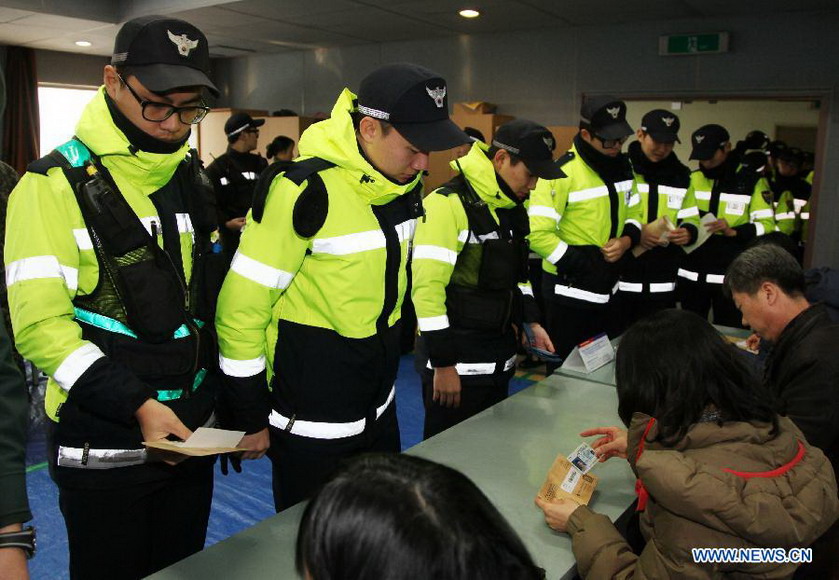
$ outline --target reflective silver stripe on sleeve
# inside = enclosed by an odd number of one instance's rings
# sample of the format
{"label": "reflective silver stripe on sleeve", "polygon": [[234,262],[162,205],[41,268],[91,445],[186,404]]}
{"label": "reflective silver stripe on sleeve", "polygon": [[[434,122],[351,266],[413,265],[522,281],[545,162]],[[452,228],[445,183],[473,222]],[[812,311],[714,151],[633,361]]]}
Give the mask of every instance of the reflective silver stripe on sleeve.
{"label": "reflective silver stripe on sleeve", "polygon": [[666,283],[649,283],[649,289],[650,293],[662,293],[674,291],[677,285],[673,282],[668,282]]}
{"label": "reflective silver stripe on sleeve", "polygon": [[450,325],[449,320],[447,315],[439,315],[441,316],[418,318],[418,327],[421,332],[429,332],[449,328]]}
{"label": "reflective silver stripe on sleeve", "polygon": [[[763,223],[755,222],[754,224],[756,232],[756,236],[761,236],[765,234],[766,233],[766,229]],[[775,232],[775,229],[771,230]]]}
{"label": "reflective silver stripe on sleeve", "polygon": [[93,244],[89,232],[86,228],[78,228],[73,230],[73,234],[76,241],[77,246],[80,251],[85,250],[93,250]]}
{"label": "reflective silver stripe on sleeve", "polygon": [[599,294],[568,286],[556,284],[554,289],[555,294],[564,296],[588,302],[604,304],[609,302],[611,295],[609,294]]}
{"label": "reflective silver stripe on sleeve", "polygon": [[780,213],[775,215],[775,219],[779,221],[782,220],[792,220],[796,217],[794,212],[788,212],[786,213]]}
{"label": "reflective silver stripe on sleeve", "polygon": [[693,206],[688,208],[680,210],[677,214],[677,219],[686,219],[695,216],[699,216],[699,211],[697,206]]}
{"label": "reflective silver stripe on sleeve", "polygon": [[636,183],[636,188],[639,193],[649,193],[650,189],[650,185],[647,183]]}
{"label": "reflective silver stripe on sleeve", "polygon": [[711,198],[711,191],[701,191],[697,190],[693,193],[695,193],[695,198],[698,200],[709,201]]}
{"label": "reflective silver stripe on sleeve", "polygon": [[266,359],[263,354],[256,358],[245,360],[238,360],[232,359],[219,355],[219,360],[220,368],[225,375],[232,377],[245,378],[254,376],[266,369]]}
{"label": "reflective silver stripe on sleeve", "polygon": [[57,278],[62,279],[69,290],[74,291],[78,289],[78,269],[61,264],[55,255],[45,255],[19,259],[6,266],[6,284],[9,288],[15,283],[34,279]]}
{"label": "reflective silver stripe on sleeve", "polygon": [[386,248],[386,241],[384,233],[380,230],[370,230],[368,231],[326,238],[314,239],[311,250],[313,254],[345,255]]}
{"label": "reflective silver stripe on sleeve", "polygon": [[561,218],[560,214],[552,207],[547,206],[531,205],[528,210],[528,217],[543,217],[551,219],[558,223]]}
{"label": "reflective silver stripe on sleeve", "polygon": [[[294,421],[272,409],[269,419],[271,426],[288,432],[294,435],[317,439],[339,439],[354,436],[364,432],[366,422],[364,418],[351,422],[320,422],[300,420],[295,419]],[[376,419],[380,417],[392,402],[395,395],[395,388],[392,388],[386,401],[376,409]]]}
{"label": "reflective silver stripe on sleeve", "polygon": [[568,249],[569,245],[565,241],[560,241],[554,251],[545,259],[552,264],[556,264],[565,254]]}
{"label": "reflective silver stripe on sleeve", "polygon": [[530,296],[534,296],[534,294],[532,286],[528,284],[519,284],[518,287],[522,294],[525,295]]}
{"label": "reflective silver stripe on sleeve", "polygon": [[643,283],[634,283],[619,281],[618,286],[619,291],[630,292],[635,293],[639,293],[643,292]]}
{"label": "reflective silver stripe on sleeve", "polygon": [[806,200],[795,198],[794,201],[794,206],[796,211],[798,211],[808,203],[808,201]]}
{"label": "reflective silver stripe on sleeve", "polygon": [[641,202],[641,198],[639,194],[634,194],[630,197],[629,202],[627,205],[629,207],[633,207]]}
{"label": "reflective silver stripe on sleeve", "polygon": [[226,177],[221,177],[220,180],[220,184],[223,186],[228,185],[229,181]]}
{"label": "reflective silver stripe on sleeve", "polygon": [[625,222],[625,226],[628,225],[635,225],[640,231],[642,228],[640,222],[634,219],[627,219]]}
{"label": "reflective silver stripe on sleeve", "polygon": [[574,203],[591,199],[608,196],[608,190],[605,185],[572,192],[568,193],[568,203]]}
{"label": "reflective silver stripe on sleeve", "polygon": [[810,215],[809,212],[801,212],[800,216],[802,220],[809,220]]}
{"label": "reflective silver stripe on sleeve", "polygon": [[706,282],[710,284],[724,284],[724,275],[720,274],[706,274]]}
{"label": "reflective silver stripe on sleeve", "polygon": [[685,278],[692,281],[697,282],[699,278],[698,272],[691,271],[681,268],[679,268],[677,272],[677,276]]}
{"label": "reflective silver stripe on sleeve", "polygon": [[454,266],[457,261],[457,253],[454,251],[440,246],[426,245],[416,245],[413,250],[413,260],[418,260],[425,259],[443,262]]}
{"label": "reflective silver stripe on sleeve", "polygon": [[237,251],[232,261],[230,270],[254,282],[271,289],[286,289],[294,278],[294,274],[267,265],[245,255],[241,251]]}
{"label": "reflective silver stripe on sleeve", "polygon": [[53,378],[56,382],[63,390],[68,391],[72,388],[80,376],[94,363],[105,356],[98,346],[92,343],[85,343],[67,356],[58,367],[52,375]]}
{"label": "reflective silver stripe on sleeve", "polygon": [[138,449],[92,449],[58,446],[57,465],[63,467],[91,469],[107,469],[125,467],[142,464],[147,461],[147,452],[146,448]]}

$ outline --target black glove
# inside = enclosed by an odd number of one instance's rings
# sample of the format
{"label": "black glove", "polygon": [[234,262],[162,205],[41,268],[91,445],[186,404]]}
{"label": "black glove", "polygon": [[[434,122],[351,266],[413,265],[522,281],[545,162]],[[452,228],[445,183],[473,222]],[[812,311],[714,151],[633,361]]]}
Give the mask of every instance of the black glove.
{"label": "black glove", "polygon": [[224,453],[219,455],[221,473],[226,476],[228,475],[228,461],[236,473],[242,473],[241,458],[239,454]]}

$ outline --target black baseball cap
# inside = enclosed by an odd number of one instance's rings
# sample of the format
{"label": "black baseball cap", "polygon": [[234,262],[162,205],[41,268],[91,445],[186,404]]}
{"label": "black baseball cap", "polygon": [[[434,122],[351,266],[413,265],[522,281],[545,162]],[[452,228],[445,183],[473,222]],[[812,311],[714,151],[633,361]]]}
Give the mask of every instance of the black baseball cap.
{"label": "black baseball cap", "polygon": [[803,158],[803,152],[800,148],[794,147],[787,147],[777,153],[777,158],[784,161],[798,165],[802,164]]}
{"label": "black baseball cap", "polygon": [[597,96],[585,99],[581,108],[581,120],[589,126],[594,134],[603,139],[620,139],[628,136],[634,132],[626,120],[626,103],[611,96]]}
{"label": "black baseball cap", "polygon": [[439,75],[421,66],[408,63],[398,63],[383,66],[366,76],[361,82],[358,93],[358,110],[362,115],[389,122],[411,144],[422,151],[438,151],[450,149],[463,144],[472,142],[468,135],[449,119],[446,81]]}
{"label": "black baseball cap", "polygon": [[215,96],[219,96],[219,91],[209,78],[210,62],[207,38],[198,28],[182,20],[154,15],[131,19],[122,26],[116,37],[111,64],[125,67],[149,90],[156,93],[165,93],[177,88],[197,86],[205,87]]}
{"label": "black baseball cap", "polygon": [[265,119],[254,119],[246,113],[240,112],[232,115],[225,123],[224,128],[225,134],[229,137],[236,135],[249,128],[256,128],[261,126],[265,123]]}
{"label": "black baseball cap", "polygon": [[501,125],[497,130],[492,141],[493,146],[506,150],[519,158],[531,173],[537,177],[545,179],[558,179],[566,176],[554,159],[552,153],[556,146],[554,137],[548,129],[534,122],[522,119],[517,119]]}
{"label": "black baseball cap", "polygon": [[708,124],[699,128],[693,133],[691,138],[692,150],[689,159],[702,160],[707,160],[712,158],[718,149],[722,148],[726,143],[730,141],[730,136],[727,130],[720,125],[714,124]]}
{"label": "black baseball cap", "polygon": [[663,109],[657,109],[651,111],[644,115],[640,129],[645,132],[657,142],[662,143],[673,143],[675,142],[682,143],[678,137],[678,132],[680,128],[680,121],[677,115]]}

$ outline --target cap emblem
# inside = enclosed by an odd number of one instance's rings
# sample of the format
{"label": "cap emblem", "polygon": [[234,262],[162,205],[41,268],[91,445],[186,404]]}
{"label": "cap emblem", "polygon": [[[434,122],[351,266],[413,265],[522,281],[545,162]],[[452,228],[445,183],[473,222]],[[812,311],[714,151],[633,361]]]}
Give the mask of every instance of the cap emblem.
{"label": "cap emblem", "polygon": [[555,146],[553,138],[549,137],[543,137],[542,139],[545,144],[548,148],[548,149],[553,150]]}
{"label": "cap emblem", "polygon": [[695,138],[696,143],[699,144],[704,140],[705,136],[703,135],[696,135]]}
{"label": "cap emblem", "polygon": [[443,86],[433,89],[426,87],[426,90],[428,94],[434,101],[437,108],[443,108],[444,104],[444,99],[446,95],[447,88]]}
{"label": "cap emblem", "polygon": [[177,46],[180,56],[188,57],[191,51],[197,47],[199,43],[199,40],[189,40],[186,34],[176,35],[171,32],[172,31],[167,30],[168,36],[171,42]]}
{"label": "cap emblem", "polygon": [[607,108],[606,111],[611,115],[613,119],[617,119],[620,112],[620,107],[614,107],[610,108]]}
{"label": "cap emblem", "polygon": [[662,121],[668,128],[671,127],[675,120],[675,118],[673,117],[662,117],[661,119]]}

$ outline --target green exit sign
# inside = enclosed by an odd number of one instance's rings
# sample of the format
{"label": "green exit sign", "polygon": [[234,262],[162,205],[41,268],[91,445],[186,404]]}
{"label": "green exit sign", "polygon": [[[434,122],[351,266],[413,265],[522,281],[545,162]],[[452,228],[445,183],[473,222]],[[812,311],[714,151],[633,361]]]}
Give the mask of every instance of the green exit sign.
{"label": "green exit sign", "polygon": [[726,32],[718,33],[689,34],[681,35],[671,35],[659,37],[659,55],[691,55],[721,53],[728,52],[729,44],[729,34]]}

